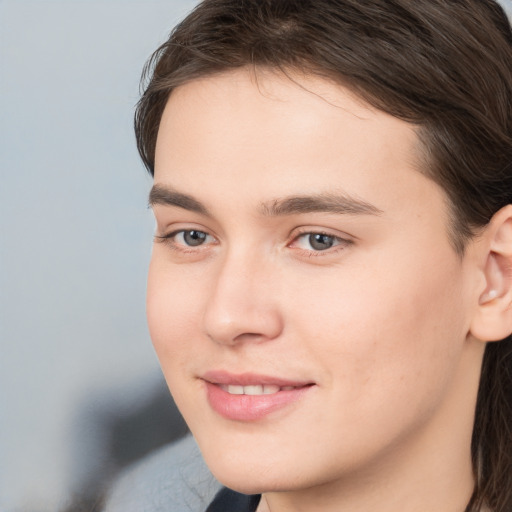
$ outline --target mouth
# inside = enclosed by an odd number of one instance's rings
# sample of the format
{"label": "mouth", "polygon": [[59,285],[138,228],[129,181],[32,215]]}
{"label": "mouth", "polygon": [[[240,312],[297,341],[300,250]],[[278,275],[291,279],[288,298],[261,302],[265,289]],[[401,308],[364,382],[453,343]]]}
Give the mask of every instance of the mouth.
{"label": "mouth", "polygon": [[276,385],[266,385],[256,384],[254,385],[249,385],[245,386],[239,385],[219,385],[222,390],[232,395],[248,395],[252,396],[267,395],[272,395],[282,391],[290,391],[296,388],[293,386],[285,386],[281,387]]}
{"label": "mouth", "polygon": [[223,418],[235,421],[251,422],[260,420],[279,410],[290,408],[293,404],[302,399],[316,384],[312,382],[302,381],[294,381],[267,376],[251,374],[232,374],[222,371],[216,371],[205,374],[202,378],[205,384],[207,401],[212,409]]}

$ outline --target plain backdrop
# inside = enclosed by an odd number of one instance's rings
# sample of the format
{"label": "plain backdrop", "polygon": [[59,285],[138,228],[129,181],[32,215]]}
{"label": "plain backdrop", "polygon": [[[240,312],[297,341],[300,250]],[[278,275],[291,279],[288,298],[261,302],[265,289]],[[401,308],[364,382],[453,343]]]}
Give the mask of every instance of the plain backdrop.
{"label": "plain backdrop", "polygon": [[93,468],[90,460],[98,451],[93,439],[95,426],[86,413],[96,414],[110,405],[132,407],[137,394],[142,400],[159,379],[159,368],[146,331],[144,306],[145,278],[154,224],[146,204],[150,182],[136,152],[132,127],[133,108],[139,96],[139,77],[144,62],[195,2],[188,0],[147,1],[139,0],[0,0],[0,455],[0,511],[54,512],[63,507],[70,493]]}
{"label": "plain backdrop", "polygon": [[[132,129],[133,107],[137,100],[140,71],[147,57],[166,37],[172,26],[196,3],[192,0],[0,0],[0,457],[0,511],[53,512],[63,507],[72,492],[90,477],[102,455],[101,433],[91,417],[133,407],[135,399],[142,403],[162,381],[147,333],[144,309],[145,278],[154,223],[146,206],[150,182],[137,156]],[[511,0],[502,2],[512,12]]]}

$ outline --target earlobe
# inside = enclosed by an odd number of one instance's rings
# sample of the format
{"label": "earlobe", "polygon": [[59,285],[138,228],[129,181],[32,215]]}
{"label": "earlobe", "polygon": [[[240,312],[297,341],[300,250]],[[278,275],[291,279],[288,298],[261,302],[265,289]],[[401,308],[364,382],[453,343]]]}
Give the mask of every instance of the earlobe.
{"label": "earlobe", "polygon": [[504,339],[512,333],[512,205],[508,205],[495,214],[486,228],[482,236],[483,261],[485,262],[482,269],[485,284],[484,288],[480,293],[477,310],[472,322],[471,334],[482,341],[498,341]]}

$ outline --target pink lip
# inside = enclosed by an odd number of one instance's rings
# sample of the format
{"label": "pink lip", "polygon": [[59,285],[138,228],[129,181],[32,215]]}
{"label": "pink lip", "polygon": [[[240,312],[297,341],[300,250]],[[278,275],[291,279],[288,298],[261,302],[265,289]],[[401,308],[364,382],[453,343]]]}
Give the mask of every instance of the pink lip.
{"label": "pink lip", "polygon": [[[312,382],[289,380],[269,376],[247,373],[235,375],[224,371],[211,371],[203,375],[202,379],[205,383],[208,402],[214,411],[227,419],[246,422],[259,420],[274,412],[290,405],[298,400],[314,386]],[[273,394],[261,395],[234,395],[221,388],[226,385],[246,386],[251,385],[273,385],[281,387],[293,387],[293,389],[281,390]]]}

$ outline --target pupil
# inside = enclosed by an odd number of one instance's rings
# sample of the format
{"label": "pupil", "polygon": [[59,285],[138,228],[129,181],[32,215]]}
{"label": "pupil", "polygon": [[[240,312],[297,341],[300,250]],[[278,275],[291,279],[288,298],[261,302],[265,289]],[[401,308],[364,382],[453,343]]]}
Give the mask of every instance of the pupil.
{"label": "pupil", "polygon": [[331,236],[323,234],[311,234],[309,237],[309,242],[312,248],[319,251],[328,249],[332,247],[334,243],[334,238]]}
{"label": "pupil", "polygon": [[186,231],[183,236],[184,236],[184,240],[188,246],[198,246],[202,244],[205,240],[207,235],[203,232],[193,230],[191,231]]}

